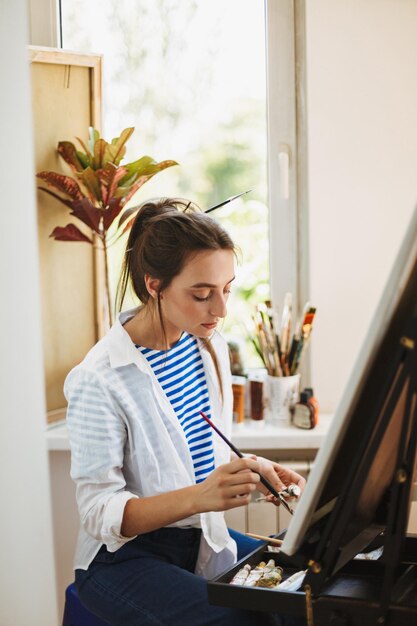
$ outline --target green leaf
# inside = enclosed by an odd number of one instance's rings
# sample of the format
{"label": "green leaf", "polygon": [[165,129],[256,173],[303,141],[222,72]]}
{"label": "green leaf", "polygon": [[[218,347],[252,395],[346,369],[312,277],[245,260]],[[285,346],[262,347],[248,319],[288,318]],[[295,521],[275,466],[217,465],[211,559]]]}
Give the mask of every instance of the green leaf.
{"label": "green leaf", "polygon": [[124,177],[122,180],[118,188],[115,192],[114,196],[124,198],[124,203],[125,205],[143,185],[146,182],[156,174],[161,171],[178,163],[174,161],[164,161],[159,163],[149,164],[145,167],[138,168],[142,175],[134,177],[134,183],[127,186],[123,186]]}
{"label": "green leaf", "polygon": [[83,168],[84,169],[90,165],[90,160],[88,156],[84,153],[80,151],[76,151],[77,157],[81,164]]}
{"label": "green leaf", "polygon": [[36,176],[47,183],[51,187],[65,194],[74,200],[82,200],[85,196],[78,185],[77,181],[70,177],[51,171],[41,171]]}
{"label": "green leaf", "polygon": [[95,142],[94,147],[94,154],[92,167],[95,170],[101,169],[104,165],[105,161],[105,155],[108,144],[105,140],[100,138]]}
{"label": "green leaf", "polygon": [[125,144],[133,133],[134,131],[134,127],[130,127],[123,130],[120,136],[112,139],[111,144],[108,144],[106,152],[105,160],[106,164],[109,160],[110,161],[115,164],[118,165],[125,154],[126,150]]}
{"label": "green leaf", "polygon": [[90,193],[91,198],[101,203],[101,192],[100,183],[93,169],[89,165],[83,172],[78,175],[80,180],[81,180]]}
{"label": "green leaf", "polygon": [[94,127],[89,127],[89,132],[88,147],[91,154],[94,154],[94,148],[96,141],[98,141],[100,137],[99,131],[93,128]]}
{"label": "green leaf", "polygon": [[155,163],[154,159],[149,156],[144,156],[139,159],[124,166],[127,171],[125,178],[121,180],[121,185],[126,186],[133,184],[140,173],[147,168]]}
{"label": "green leaf", "polygon": [[142,186],[146,182],[152,177],[150,176],[142,176],[132,185],[128,187],[118,187],[114,195],[117,198],[123,198],[124,202],[123,201],[124,206]]}
{"label": "green leaf", "polygon": [[[78,137],[76,137],[77,141],[78,141],[85,151],[85,152],[84,156],[87,161],[87,165],[85,166],[91,165],[92,159],[93,159],[92,154],[86,145],[83,141],[83,140]],[[83,153],[78,153],[81,154]]]}
{"label": "green leaf", "polygon": [[92,239],[91,239],[79,230],[75,225],[71,223],[64,227],[56,227],[50,235],[50,236],[56,240],[63,241],[75,241],[93,243]]}
{"label": "green leaf", "polygon": [[177,161],[168,160],[157,163],[151,156],[144,156],[139,159],[131,163],[123,165],[127,171],[126,177],[121,180],[120,186],[128,186],[134,183],[139,176],[152,176],[158,172],[171,166],[178,165]]}

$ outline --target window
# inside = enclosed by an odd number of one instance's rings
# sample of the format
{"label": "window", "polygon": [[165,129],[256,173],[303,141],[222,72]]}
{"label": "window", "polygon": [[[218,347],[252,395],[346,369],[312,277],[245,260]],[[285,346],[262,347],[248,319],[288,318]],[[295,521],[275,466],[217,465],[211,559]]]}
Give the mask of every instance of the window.
{"label": "window", "polygon": [[[158,160],[170,158],[179,162],[180,166],[163,172],[144,185],[133,200],[134,205],[149,197],[164,195],[178,195],[194,199],[203,207],[208,207],[230,196],[251,189],[251,193],[219,210],[215,216],[229,231],[242,252],[242,261],[237,269],[237,278],[223,330],[228,338],[239,339],[245,336],[244,325],[249,326],[254,303],[269,298],[267,182],[265,28],[264,5],[261,0],[219,0],[187,2],[172,0],[103,2],[96,0],[62,0],[62,35],[64,49],[103,54],[103,134],[108,140],[129,125],[137,128],[128,145],[128,159],[148,153]],[[117,280],[124,241],[113,253],[113,286]],[[249,360],[257,359],[250,353]]]}

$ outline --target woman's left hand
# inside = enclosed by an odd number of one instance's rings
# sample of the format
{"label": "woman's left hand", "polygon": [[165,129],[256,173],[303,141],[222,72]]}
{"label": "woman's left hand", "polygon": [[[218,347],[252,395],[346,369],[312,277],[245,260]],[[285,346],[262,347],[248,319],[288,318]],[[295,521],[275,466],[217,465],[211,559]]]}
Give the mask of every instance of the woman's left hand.
{"label": "woman's left hand", "polygon": [[[297,485],[302,493],[306,483],[305,479],[300,475],[294,471],[277,463],[262,457],[251,455],[251,457],[257,460],[260,466],[260,472],[271,484],[278,492],[282,491],[291,484]],[[279,505],[280,501],[276,499],[262,483],[258,483],[257,489],[267,496],[267,500],[275,504]],[[286,500],[296,500],[297,498],[291,497],[287,497]]]}

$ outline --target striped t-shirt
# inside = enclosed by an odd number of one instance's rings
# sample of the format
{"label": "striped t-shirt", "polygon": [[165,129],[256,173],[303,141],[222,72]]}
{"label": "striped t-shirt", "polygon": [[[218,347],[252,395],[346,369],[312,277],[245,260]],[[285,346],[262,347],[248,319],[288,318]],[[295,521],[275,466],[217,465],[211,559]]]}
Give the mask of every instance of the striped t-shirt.
{"label": "striped t-shirt", "polygon": [[203,411],[209,418],[211,417],[208,391],[203,364],[196,338],[184,332],[176,345],[167,351],[152,350],[135,344],[145,357],[151,366],[156,377],[172,406],[184,431],[193,461],[196,483],[202,482],[214,470],[214,454],[211,429],[198,412]]}

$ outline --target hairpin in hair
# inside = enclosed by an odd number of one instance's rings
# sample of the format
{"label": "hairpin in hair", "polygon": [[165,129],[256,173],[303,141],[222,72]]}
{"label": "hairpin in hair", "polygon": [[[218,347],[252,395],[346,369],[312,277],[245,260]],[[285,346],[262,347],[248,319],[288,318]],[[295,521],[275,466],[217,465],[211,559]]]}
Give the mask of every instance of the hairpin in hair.
{"label": "hairpin in hair", "polygon": [[246,191],[228,198],[224,201],[204,211],[204,213],[208,213],[215,210],[228,203],[246,194],[251,192],[253,190],[250,190]]}

